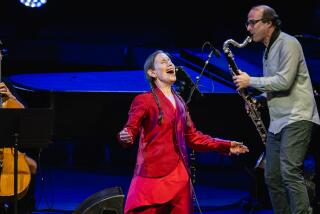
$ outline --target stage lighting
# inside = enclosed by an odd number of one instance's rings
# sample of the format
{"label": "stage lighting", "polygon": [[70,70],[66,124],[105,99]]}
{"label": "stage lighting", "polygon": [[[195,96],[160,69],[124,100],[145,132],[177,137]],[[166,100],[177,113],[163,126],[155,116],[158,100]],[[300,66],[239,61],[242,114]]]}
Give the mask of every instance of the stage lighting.
{"label": "stage lighting", "polygon": [[28,7],[33,7],[31,8],[39,7],[43,6],[47,1],[48,0],[20,0],[21,3]]}

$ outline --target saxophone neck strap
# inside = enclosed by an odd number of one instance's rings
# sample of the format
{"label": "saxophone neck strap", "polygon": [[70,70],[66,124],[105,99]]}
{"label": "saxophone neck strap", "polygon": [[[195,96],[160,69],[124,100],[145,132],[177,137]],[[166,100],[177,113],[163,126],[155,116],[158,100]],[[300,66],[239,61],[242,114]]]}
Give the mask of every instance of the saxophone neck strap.
{"label": "saxophone neck strap", "polygon": [[270,41],[267,47],[264,55],[264,59],[267,60],[269,51],[272,45],[278,37],[279,36],[281,31],[280,30],[279,28],[275,28],[275,29],[272,34],[271,37]]}

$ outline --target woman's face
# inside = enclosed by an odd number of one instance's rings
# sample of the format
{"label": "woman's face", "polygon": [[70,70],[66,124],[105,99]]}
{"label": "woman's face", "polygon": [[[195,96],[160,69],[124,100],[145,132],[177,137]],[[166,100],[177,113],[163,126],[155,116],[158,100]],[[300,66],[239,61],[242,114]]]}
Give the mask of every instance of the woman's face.
{"label": "woman's face", "polygon": [[176,76],[175,67],[168,55],[167,55],[164,53],[160,53],[155,57],[154,64],[154,70],[150,69],[148,72],[148,74],[152,77],[156,79],[156,81],[159,81],[166,84],[172,85],[176,80]]}

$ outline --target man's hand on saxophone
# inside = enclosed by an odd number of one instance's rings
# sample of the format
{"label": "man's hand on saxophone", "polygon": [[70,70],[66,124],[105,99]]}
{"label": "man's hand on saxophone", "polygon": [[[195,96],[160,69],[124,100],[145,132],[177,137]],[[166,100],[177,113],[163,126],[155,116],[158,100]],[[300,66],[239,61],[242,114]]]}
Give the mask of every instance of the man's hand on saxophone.
{"label": "man's hand on saxophone", "polygon": [[245,72],[240,71],[242,70],[237,70],[239,71],[239,75],[235,75],[233,76],[233,80],[236,86],[237,86],[237,90],[243,89],[248,87],[249,86],[250,76]]}

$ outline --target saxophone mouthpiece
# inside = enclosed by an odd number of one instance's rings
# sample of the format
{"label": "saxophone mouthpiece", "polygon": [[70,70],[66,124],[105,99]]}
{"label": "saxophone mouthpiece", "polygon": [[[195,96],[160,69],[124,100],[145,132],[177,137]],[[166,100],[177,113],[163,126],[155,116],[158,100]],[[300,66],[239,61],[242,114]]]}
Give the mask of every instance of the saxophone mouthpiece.
{"label": "saxophone mouthpiece", "polygon": [[246,40],[248,44],[249,43],[252,42],[252,35],[248,35],[250,36],[247,36]]}

